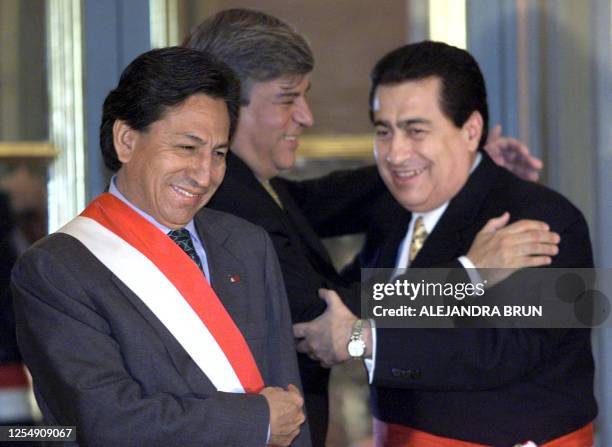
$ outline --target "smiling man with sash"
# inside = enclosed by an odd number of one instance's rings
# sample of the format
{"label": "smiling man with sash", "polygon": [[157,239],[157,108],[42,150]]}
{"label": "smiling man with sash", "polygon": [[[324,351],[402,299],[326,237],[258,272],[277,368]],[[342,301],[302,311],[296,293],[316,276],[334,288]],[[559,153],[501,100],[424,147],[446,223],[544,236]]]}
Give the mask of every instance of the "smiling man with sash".
{"label": "smiling man with sash", "polygon": [[274,249],[265,231],[233,216],[207,209],[195,216],[210,199],[224,178],[229,142],[236,126],[239,103],[239,84],[228,67],[205,53],[182,48],[170,48],[144,53],[126,68],[116,89],[107,96],[99,135],[106,166],[116,173],[107,192],[97,197],[79,216],[26,252],[13,272],[14,301],[19,345],[33,378],[36,397],[48,425],[76,425],[79,445],[145,445],[218,446],[311,445],[305,424],[287,300]]}

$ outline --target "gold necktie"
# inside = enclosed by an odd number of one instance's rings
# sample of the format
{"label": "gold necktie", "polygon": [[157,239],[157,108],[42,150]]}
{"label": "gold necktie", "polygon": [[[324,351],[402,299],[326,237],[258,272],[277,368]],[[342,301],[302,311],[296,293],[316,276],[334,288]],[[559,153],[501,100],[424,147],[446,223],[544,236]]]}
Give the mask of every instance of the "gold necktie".
{"label": "gold necktie", "polygon": [[262,181],[261,183],[264,188],[280,208],[283,209],[283,206],[281,201],[277,193],[273,188],[269,181]]}
{"label": "gold necktie", "polygon": [[416,257],[419,252],[423,246],[426,239],[428,235],[427,231],[423,222],[423,217],[418,217],[415,222],[411,242],[409,255],[409,259],[411,263]]}

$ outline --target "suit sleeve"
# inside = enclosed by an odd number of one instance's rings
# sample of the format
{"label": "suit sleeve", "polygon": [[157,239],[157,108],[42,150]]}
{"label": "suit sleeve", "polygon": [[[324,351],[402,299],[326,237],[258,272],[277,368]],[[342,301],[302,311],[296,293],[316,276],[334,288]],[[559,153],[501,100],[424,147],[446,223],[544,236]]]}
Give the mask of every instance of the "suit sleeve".
{"label": "suit sleeve", "polygon": [[[298,369],[297,360],[292,330],[290,311],[277,257],[269,237],[263,230],[262,232],[265,242],[265,261],[266,293],[269,309],[269,329],[268,343],[271,344],[269,351],[277,358],[278,362],[271,362],[272,384],[285,388],[290,384],[297,386],[303,392]],[[291,445],[295,446],[310,446],[310,437],[308,421],[301,426],[301,432]]]}
{"label": "suit sleeve", "polygon": [[364,232],[367,230],[368,216],[373,204],[389,194],[374,165],[368,167],[350,170],[337,171],[319,178],[301,181],[282,180],[289,193],[320,237],[330,237]]}
{"label": "suit sleeve", "polygon": [[[569,353],[583,351],[590,341],[590,331],[585,329],[382,329],[377,331],[377,348],[375,372],[372,382],[376,386],[413,389],[442,390],[480,390],[494,388],[518,379],[536,369],[562,350]],[[559,216],[564,216],[566,224],[554,224],[561,219],[550,219],[552,229],[561,235],[559,255],[553,259],[552,267],[593,267],[593,261],[587,225],[579,210],[566,208]],[[547,220],[544,216],[533,215],[536,219]]]}
{"label": "suit sleeve", "polygon": [[153,446],[181,445],[216,446],[262,446],[265,442],[268,423],[268,409],[264,396],[215,392],[205,396],[192,393],[148,392],[130,373],[123,359],[122,347],[113,336],[113,322],[104,317],[91,298],[91,283],[88,289],[70,269],[57,257],[45,250],[36,248],[26,253],[13,272],[14,300],[18,339],[24,359],[32,374],[36,393],[50,424],[76,425],[79,444],[85,446],[125,445],[130,446],[148,445]]}

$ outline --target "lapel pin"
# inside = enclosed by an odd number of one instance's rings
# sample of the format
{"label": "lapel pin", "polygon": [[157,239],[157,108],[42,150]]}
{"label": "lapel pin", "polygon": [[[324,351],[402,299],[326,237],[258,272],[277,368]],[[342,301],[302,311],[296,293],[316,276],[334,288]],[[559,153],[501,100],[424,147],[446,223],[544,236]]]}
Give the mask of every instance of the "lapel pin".
{"label": "lapel pin", "polygon": [[237,274],[232,274],[230,275],[229,276],[229,281],[232,283],[240,283],[241,281],[241,279],[239,275]]}

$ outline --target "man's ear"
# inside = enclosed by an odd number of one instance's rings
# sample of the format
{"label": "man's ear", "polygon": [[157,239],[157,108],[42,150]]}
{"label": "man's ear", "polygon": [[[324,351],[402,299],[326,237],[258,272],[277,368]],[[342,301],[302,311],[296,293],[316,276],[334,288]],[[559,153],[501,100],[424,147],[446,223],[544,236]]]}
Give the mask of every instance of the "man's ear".
{"label": "man's ear", "polygon": [[116,120],[113,125],[113,141],[117,156],[117,157],[122,164],[129,162],[133,155],[134,151],[136,136],[136,132],[126,123],[120,120]]}
{"label": "man's ear", "polygon": [[467,120],[462,127],[465,136],[468,143],[468,149],[472,152],[476,152],[482,135],[483,127],[483,120],[482,115],[478,111],[474,111]]}

